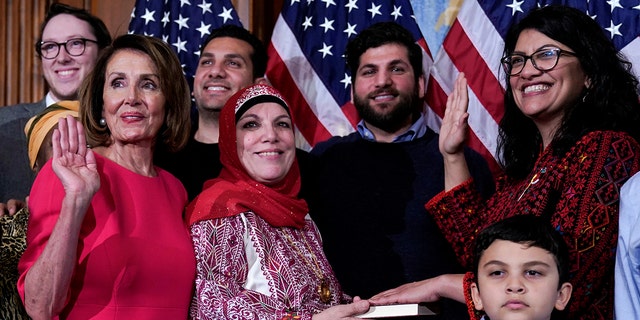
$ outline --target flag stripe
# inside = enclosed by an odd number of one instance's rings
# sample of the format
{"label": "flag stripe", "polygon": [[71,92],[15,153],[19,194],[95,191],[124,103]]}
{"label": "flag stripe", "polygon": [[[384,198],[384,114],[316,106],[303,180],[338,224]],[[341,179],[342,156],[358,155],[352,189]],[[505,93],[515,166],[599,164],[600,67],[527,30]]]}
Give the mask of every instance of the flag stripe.
{"label": "flag stripe", "polygon": [[[344,113],[320,78],[310,64],[306,63],[307,59],[296,41],[291,40],[296,38],[281,15],[275,25],[270,47],[269,60],[267,75],[274,86],[284,93],[289,102],[297,101],[303,103],[302,108],[306,108],[314,115],[309,122],[318,121],[318,126],[322,126],[327,133],[323,132],[311,134],[304,129],[300,128],[308,142],[312,145],[324,140],[333,135],[344,135],[353,131],[354,125]],[[308,123],[304,125],[316,126]]]}
{"label": "flag stripe", "polygon": [[442,45],[449,57],[457,57],[453,62],[457,69],[471,76],[466,78],[472,91],[479,94],[477,96],[481,104],[486,107],[488,111],[497,123],[502,116],[503,95],[500,94],[503,90],[500,84],[486,64],[484,59],[478,53],[475,46],[471,42],[457,20],[451,28],[449,33],[458,38],[456,42],[447,41]]}
{"label": "flag stripe", "polygon": [[[290,90],[287,101],[292,109],[295,116],[296,127],[305,138],[306,141],[322,141],[327,139],[332,136],[329,132],[318,119],[303,97],[298,90]],[[278,87],[294,88],[297,84],[291,77],[286,67],[273,47],[273,45],[268,47],[270,57],[269,66],[270,70],[280,75],[277,84]]]}

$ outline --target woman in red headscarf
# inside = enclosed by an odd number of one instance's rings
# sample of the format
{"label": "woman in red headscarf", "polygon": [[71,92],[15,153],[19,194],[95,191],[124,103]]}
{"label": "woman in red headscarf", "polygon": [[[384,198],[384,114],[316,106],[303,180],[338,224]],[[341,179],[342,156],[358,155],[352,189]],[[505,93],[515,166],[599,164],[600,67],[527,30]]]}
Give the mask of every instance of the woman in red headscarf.
{"label": "woman in red headscarf", "polygon": [[204,190],[186,209],[195,248],[197,264],[196,292],[191,309],[191,317],[199,319],[346,319],[368,311],[369,303],[356,297],[354,304],[337,306],[349,300],[342,291],[322,250],[321,240],[317,228],[309,216],[306,202],[298,197],[300,186],[300,174],[295,154],[293,122],[289,108],[279,93],[270,86],[256,85],[241,90],[228,100],[220,114],[220,136],[219,145],[223,167],[220,177],[205,183]]}

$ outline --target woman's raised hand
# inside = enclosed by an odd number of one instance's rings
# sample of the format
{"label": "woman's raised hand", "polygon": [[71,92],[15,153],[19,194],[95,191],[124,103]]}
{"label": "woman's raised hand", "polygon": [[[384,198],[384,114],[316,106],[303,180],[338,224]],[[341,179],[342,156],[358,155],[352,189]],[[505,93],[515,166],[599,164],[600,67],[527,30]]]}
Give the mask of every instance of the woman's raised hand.
{"label": "woman's raised hand", "polygon": [[95,157],[92,150],[87,147],[83,126],[76,119],[71,116],[58,120],[58,128],[54,131],[52,139],[53,151],[52,165],[54,171],[62,183],[66,194],[76,194],[91,197],[96,193],[100,185],[100,180],[97,168]]}
{"label": "woman's raised hand", "polygon": [[468,133],[468,125],[467,121],[469,116],[467,112],[469,99],[468,100],[467,82],[464,73],[460,73],[457,78],[454,85],[454,89],[448,97],[446,105],[445,113],[440,130],[439,145],[440,151],[444,156],[458,154],[462,153]]}

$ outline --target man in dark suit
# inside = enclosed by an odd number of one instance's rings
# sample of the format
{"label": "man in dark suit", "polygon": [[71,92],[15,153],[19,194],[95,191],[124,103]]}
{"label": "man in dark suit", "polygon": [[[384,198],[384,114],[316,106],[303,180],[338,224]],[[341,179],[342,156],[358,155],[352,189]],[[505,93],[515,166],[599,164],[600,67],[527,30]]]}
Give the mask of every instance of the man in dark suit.
{"label": "man in dark suit", "polygon": [[[0,203],[4,203],[11,199],[24,200],[28,194],[35,175],[29,166],[26,137],[24,127],[28,119],[40,112],[50,105],[61,100],[76,100],[79,86],[84,78],[92,69],[98,56],[99,50],[110,44],[111,37],[104,23],[98,18],[84,10],[57,3],[51,6],[40,29],[39,37],[35,45],[36,54],[41,58],[44,77],[50,90],[42,100],[34,103],[26,103],[0,108],[0,177]],[[4,214],[0,204],[0,216]]]}

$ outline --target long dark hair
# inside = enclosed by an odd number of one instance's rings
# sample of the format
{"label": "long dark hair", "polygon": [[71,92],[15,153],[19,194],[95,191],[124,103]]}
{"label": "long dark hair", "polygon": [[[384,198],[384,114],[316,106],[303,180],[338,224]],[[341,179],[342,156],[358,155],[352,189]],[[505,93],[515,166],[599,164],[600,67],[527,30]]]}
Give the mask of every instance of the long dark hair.
{"label": "long dark hair", "polygon": [[[584,90],[582,98],[573,104],[565,107],[565,112],[559,128],[555,132],[551,146],[554,154],[560,156],[567,152],[583,135],[596,130],[605,130],[624,131],[640,141],[640,107],[638,99],[638,81],[631,71],[631,63],[620,54],[598,24],[590,17],[577,9],[563,6],[547,6],[533,11],[510,29],[505,39],[504,57],[513,53],[518,37],[524,29],[533,29],[567,46],[575,53],[585,74],[590,81],[590,86]],[[501,163],[507,175],[516,179],[525,177],[531,170],[540,152],[541,136],[533,121],[524,115],[516,105],[507,73],[506,77],[505,112],[499,127],[498,151]]]}

